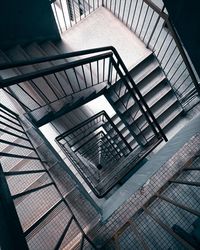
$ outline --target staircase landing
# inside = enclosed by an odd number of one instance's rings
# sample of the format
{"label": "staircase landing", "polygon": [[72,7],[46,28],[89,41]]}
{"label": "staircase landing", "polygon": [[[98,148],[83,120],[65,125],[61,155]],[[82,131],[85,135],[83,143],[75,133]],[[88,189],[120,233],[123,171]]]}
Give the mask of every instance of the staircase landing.
{"label": "staircase landing", "polygon": [[97,47],[110,46],[114,46],[117,50],[128,68],[131,69],[139,62],[151,53],[139,39],[119,20],[110,12],[103,7],[101,7],[87,17],[67,31],[61,36],[63,40],[61,46],[63,50],[68,52],[71,51],[89,49]]}

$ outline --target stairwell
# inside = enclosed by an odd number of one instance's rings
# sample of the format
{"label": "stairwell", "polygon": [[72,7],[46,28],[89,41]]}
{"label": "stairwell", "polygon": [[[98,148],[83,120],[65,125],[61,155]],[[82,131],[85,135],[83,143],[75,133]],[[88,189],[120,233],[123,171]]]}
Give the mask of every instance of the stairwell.
{"label": "stairwell", "polygon": [[[188,166],[198,170],[185,170],[185,165],[179,177],[170,180],[168,175],[164,181],[151,187],[147,183],[148,189],[154,191],[143,194],[143,187],[135,195],[136,199],[135,208],[131,211],[133,203],[131,199],[113,212],[102,222],[99,209],[81,185],[75,185],[80,182],[61,164],[62,160],[51,162],[50,152],[45,147],[46,142],[39,143],[35,146],[32,140],[39,132],[34,133],[35,128],[26,130],[26,125],[11,112],[5,111],[2,107],[0,135],[1,149],[0,159],[15,205],[26,240],[30,249],[90,249],[98,247],[104,249],[163,249],[161,247],[177,249],[198,249],[199,239],[194,228],[198,228],[199,206],[198,197],[199,175],[199,155],[195,155],[195,161]],[[111,119],[133,151],[138,148],[144,150],[156,146],[163,140],[160,132],[156,126],[156,134],[152,126],[155,122],[149,123],[144,114],[149,112],[145,108],[143,113],[139,107],[140,101],[136,102],[123,80],[126,80],[134,93],[134,87],[127,76],[121,80],[113,65],[109,66],[108,55],[102,56],[98,54],[93,62],[85,62],[77,66],[73,66],[74,61],[88,58],[79,56],[73,58],[53,60],[16,67],[9,69],[1,69],[0,74],[2,79],[16,78],[20,76],[32,74],[55,67],[57,71],[45,75],[19,82],[7,88],[11,94],[19,101],[37,126],[41,126],[61,117],[66,113],[102,95],[109,101],[116,113]],[[181,118],[184,111],[178,97],[162,69],[154,54],[143,46],[144,55],[139,48],[133,63],[134,56],[129,56],[130,48],[121,47],[122,57],[127,56],[125,63],[133,80],[165,134],[169,133]],[[85,19],[64,34],[63,39],[69,34],[69,42],[54,43],[49,41],[42,43],[33,43],[0,51],[0,64],[9,64],[18,61],[27,61],[61,54],[81,49],[97,47],[101,34],[99,33],[96,40],[92,34],[87,44],[75,41],[70,48],[70,42],[77,36],[76,29],[80,30],[85,25],[87,31],[92,18],[97,21],[107,12],[108,22],[114,17],[106,10],[101,8],[87,17],[89,21]],[[108,159],[115,150],[104,139],[104,157]],[[198,148],[198,141],[199,135],[196,135],[183,150],[184,152],[194,144]],[[172,199],[176,199],[184,205],[173,207]],[[125,162],[130,163],[132,155],[126,152]],[[119,29],[126,29],[122,23],[115,17]],[[108,45],[104,34],[101,46]],[[167,188],[156,193],[167,181]],[[70,68],[62,68],[64,64],[72,63]],[[118,142],[117,147],[122,150],[122,142]],[[134,40],[125,30],[125,32],[130,41]],[[177,180],[187,183],[178,186]],[[109,137],[113,137],[112,128],[109,132]],[[181,170],[179,164],[175,171]],[[142,197],[147,203],[141,202]],[[185,203],[190,204],[188,209]],[[172,173],[176,175],[171,166]],[[190,240],[186,240],[186,234]],[[153,195],[154,199],[149,201]],[[97,28],[102,30],[102,26]],[[95,46],[90,45],[94,42]]]}

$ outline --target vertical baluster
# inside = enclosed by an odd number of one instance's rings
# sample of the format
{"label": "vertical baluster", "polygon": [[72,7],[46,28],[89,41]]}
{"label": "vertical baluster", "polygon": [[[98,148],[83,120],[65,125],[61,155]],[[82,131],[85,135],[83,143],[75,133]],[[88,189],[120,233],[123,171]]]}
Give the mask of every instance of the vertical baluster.
{"label": "vertical baluster", "polygon": [[67,26],[66,18],[64,12],[62,1],[63,0],[59,0],[61,8],[61,10],[64,22],[65,26],[66,31],[68,29]]}
{"label": "vertical baluster", "polygon": [[105,80],[105,57],[103,60],[103,83]]}
{"label": "vertical baluster", "polygon": [[81,86],[78,78],[77,73],[74,67],[73,70],[73,71],[75,75],[76,80],[78,84],[79,90],[81,90]]}
{"label": "vertical baluster", "polygon": [[86,11],[85,4],[85,0],[83,0],[83,5],[84,13],[84,17],[86,17]]}
{"label": "vertical baluster", "polygon": [[92,86],[94,85],[93,79],[92,68],[91,63],[89,63],[90,70],[90,74]]}
{"label": "vertical baluster", "polygon": [[149,21],[145,32],[144,36],[142,40],[145,41],[146,36],[150,27],[151,23],[153,19],[154,13],[155,13],[152,9],[152,13]]}
{"label": "vertical baluster", "polygon": [[97,84],[99,84],[100,83],[99,78],[99,60],[97,60]]}
{"label": "vertical baluster", "polygon": [[136,0],[136,1],[135,5],[132,19],[130,27],[131,31],[132,29],[133,24],[135,17],[136,11],[138,3],[138,0]]}
{"label": "vertical baluster", "polygon": [[53,75],[55,76],[56,80],[58,83],[64,94],[64,95],[68,95],[67,94],[64,89],[57,76],[55,72]]}
{"label": "vertical baluster", "polygon": [[63,33],[60,22],[57,11],[56,6],[56,2],[52,3],[52,4],[56,18],[60,32]]}
{"label": "vertical baluster", "polygon": [[134,0],[131,0],[129,7],[129,9],[127,17],[126,26],[128,26],[128,22],[130,14],[131,8],[133,1]]}
{"label": "vertical baluster", "polygon": [[85,84],[85,88],[87,88],[87,83],[85,74],[84,67],[85,66],[81,65],[83,76]]}
{"label": "vertical baluster", "polygon": [[74,20],[76,24],[77,22],[76,15],[74,1],[73,0],[71,1],[72,3],[72,7],[74,16]]}
{"label": "vertical baluster", "polygon": [[91,11],[90,10],[90,0],[88,0],[89,10],[89,15]]}
{"label": "vertical baluster", "polygon": [[120,0],[119,4],[118,13],[118,19],[120,15],[121,5],[121,0]]}
{"label": "vertical baluster", "polygon": [[124,22],[124,18],[126,6],[126,1],[124,1],[124,5],[122,17],[122,22]]}
{"label": "vertical baluster", "polygon": [[74,92],[75,94],[75,91],[69,78],[66,70],[64,70],[64,73],[71,88],[73,94]]}
{"label": "vertical baluster", "polygon": [[137,22],[135,30],[136,33],[137,31],[137,30],[140,20],[142,9],[143,9],[144,1],[142,1],[142,2],[139,13]]}
{"label": "vertical baluster", "polygon": [[139,34],[139,38],[141,38],[142,30],[143,30],[146,19],[149,9],[149,4],[146,9],[145,15],[143,21]]}

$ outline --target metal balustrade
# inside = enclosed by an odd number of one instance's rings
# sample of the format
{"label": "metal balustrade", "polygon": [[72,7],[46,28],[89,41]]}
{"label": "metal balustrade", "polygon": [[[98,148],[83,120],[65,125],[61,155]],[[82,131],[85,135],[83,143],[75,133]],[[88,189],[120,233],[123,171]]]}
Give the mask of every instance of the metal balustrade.
{"label": "metal balustrade", "polygon": [[195,99],[200,93],[200,86],[191,66],[179,37],[170,21],[167,11],[162,0],[159,7],[151,1],[147,0],[133,0],[129,1],[113,0],[105,0],[103,6],[108,9],[132,31],[146,44],[146,46],[152,50],[156,56],[170,83],[176,95],[180,102],[186,110],[188,109],[187,105]]}
{"label": "metal balustrade", "polygon": [[105,111],[102,111],[84,121],[68,131],[65,132],[57,137],[56,141],[67,157],[97,197],[103,197],[126,175],[137,166],[137,164],[149,154],[160,141],[158,138],[145,147],[141,147],[138,143],[136,147],[132,149],[116,126],[109,117]]}
{"label": "metal balustrade", "polygon": [[[0,236],[1,242],[1,249],[39,249],[43,243],[49,249],[60,249],[69,244],[75,244],[81,249],[88,247],[96,250],[95,246],[85,233],[81,225],[66,199],[59,187],[58,182],[55,181],[53,173],[47,162],[41,159],[38,153],[27,135],[17,114],[0,104],[0,162],[0,182],[1,204],[0,208],[1,220],[1,224],[5,226]],[[44,235],[48,240],[48,242],[38,242],[37,233],[43,230],[42,228],[47,226],[50,221],[55,224],[54,227],[58,227],[57,229],[53,228],[55,239],[48,239],[50,233],[52,229],[53,223]],[[58,226],[57,224],[60,219],[64,222]]]}
{"label": "metal balustrade", "polygon": [[60,31],[62,33],[64,32],[79,22],[84,18],[101,6],[102,6],[103,1],[101,0],[69,0],[65,1],[61,0],[56,0],[51,2],[51,4],[55,17],[57,23]]}
{"label": "metal balustrade", "polygon": [[[1,87],[8,87],[11,93],[25,109],[29,113],[33,116],[36,121],[39,120],[49,112],[49,110],[60,111],[63,106],[73,102],[74,103],[79,101],[83,95],[88,96],[93,95],[96,86],[100,86],[100,88],[105,88],[108,78],[108,68],[110,53],[106,54],[98,55],[91,58],[87,58],[53,67],[42,70],[38,70],[37,72],[31,72],[27,74],[19,75],[10,79],[6,79],[2,80]],[[26,64],[24,65],[31,65],[35,62]],[[8,89],[6,91],[8,94]]]}
{"label": "metal balustrade", "polygon": [[[170,21],[168,14],[163,2],[161,0],[158,5],[149,0],[132,0],[128,1],[116,0],[92,1],[87,0],[77,1],[73,0],[67,1],[67,6],[64,11],[62,0],[53,2],[54,13],[59,27],[62,32],[75,24],[81,20],[101,6],[102,6],[108,9],[132,31],[153,51],[172,86],[176,95],[180,102],[187,111],[189,109],[198,102],[199,98],[195,98],[200,94],[200,86],[189,61],[179,37]],[[68,18],[68,25],[66,21]],[[58,13],[60,10],[60,16]]]}
{"label": "metal balustrade", "polygon": [[[112,179],[113,171],[108,175],[102,175],[101,182],[97,183],[95,178],[94,184],[87,180],[95,193],[99,197],[106,194],[116,183],[119,179],[132,169],[133,166],[152,151],[154,147],[164,139],[168,141],[164,133],[137,87],[123,62],[115,48],[111,47],[104,47],[99,48],[75,52],[22,62],[18,62],[0,66],[0,69],[4,70],[17,67],[17,68],[24,67],[29,65],[64,59],[81,57],[81,59],[55,66],[48,67],[44,69],[0,80],[1,87],[7,91],[10,91],[24,108],[34,123],[38,126],[43,125],[59,117],[69,111],[69,110],[88,102],[88,96],[84,97],[84,90],[87,91],[90,87],[92,88],[104,82],[103,88],[113,86],[117,80],[120,84],[120,90],[113,90],[118,97],[121,90],[129,93],[128,100],[124,101],[120,100],[126,107],[126,101],[134,103],[135,113],[130,117],[132,125],[128,127],[133,135],[138,145],[134,149],[134,153],[131,158],[121,164],[118,169],[122,175],[121,177],[119,173],[113,184],[108,180]],[[104,116],[114,129],[116,137],[112,137],[113,141],[114,145],[117,137],[121,142],[119,154],[126,155],[132,149],[116,128],[108,117]],[[81,168],[81,165],[86,166],[83,162],[76,159],[75,165],[86,179],[92,174],[85,167]],[[71,88],[65,97],[63,92],[63,96],[59,97],[57,92],[62,85],[63,91],[66,87]],[[73,150],[65,148],[63,149],[69,151],[70,159],[74,158]],[[57,79],[64,76],[63,74],[68,77],[62,82]],[[66,80],[73,77],[73,86]],[[138,125],[136,121],[138,113],[141,119]],[[94,98],[94,93],[89,93],[89,98]],[[95,72],[92,68],[92,64],[96,65]],[[44,95],[44,98],[38,96],[37,94]],[[113,162],[110,170],[115,167]],[[65,73],[70,69],[70,74]],[[147,130],[143,129],[144,124]],[[90,54],[95,54],[91,58]],[[134,163],[131,167],[130,162]],[[48,102],[44,103],[47,98]],[[37,93],[35,91],[37,85]],[[38,106],[35,108],[36,102]]]}
{"label": "metal balustrade", "polygon": [[[38,63],[42,63],[50,61],[71,58],[84,57],[84,58],[66,63],[56,66],[46,68],[38,71],[16,76],[6,79],[0,79],[0,84],[1,88],[7,88],[6,91],[10,91],[24,108],[31,117],[34,122],[39,126],[43,125],[59,117],[72,109],[85,103],[94,98],[97,93],[94,93],[94,87],[103,83],[102,89],[105,93],[105,87],[109,87],[115,84],[116,81],[121,81],[121,87],[124,87],[124,90],[130,94],[129,98],[135,103],[137,115],[138,109],[152,131],[151,139],[155,137],[167,139],[161,128],[133,80],[118,53],[114,47],[104,47],[94,49],[80,51],[38,59],[36,59],[24,62],[18,62],[0,66],[1,71],[2,70],[18,67],[18,68]],[[144,137],[136,123],[135,125],[140,135]],[[66,77],[64,81],[59,80],[58,77],[63,77],[63,73]],[[74,81],[72,86],[69,76]],[[88,93],[83,91],[87,91],[91,88],[93,90]],[[96,66],[95,70],[91,68],[95,65]],[[134,124],[134,117],[132,117],[132,121]],[[96,54],[90,57],[89,56],[90,54]],[[68,89],[66,91],[64,94],[64,89]],[[70,70],[70,74],[66,73]]]}

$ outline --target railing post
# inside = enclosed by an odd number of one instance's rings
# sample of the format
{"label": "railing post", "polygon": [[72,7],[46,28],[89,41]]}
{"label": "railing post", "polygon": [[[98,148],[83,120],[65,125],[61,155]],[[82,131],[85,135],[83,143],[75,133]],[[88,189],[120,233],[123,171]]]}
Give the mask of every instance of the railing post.
{"label": "railing post", "polygon": [[18,217],[8,186],[3,171],[1,164],[0,165],[0,200],[1,198],[0,207],[0,231],[1,229],[0,238],[0,246],[2,250],[19,250],[17,249],[24,250],[28,250],[28,246]]}

